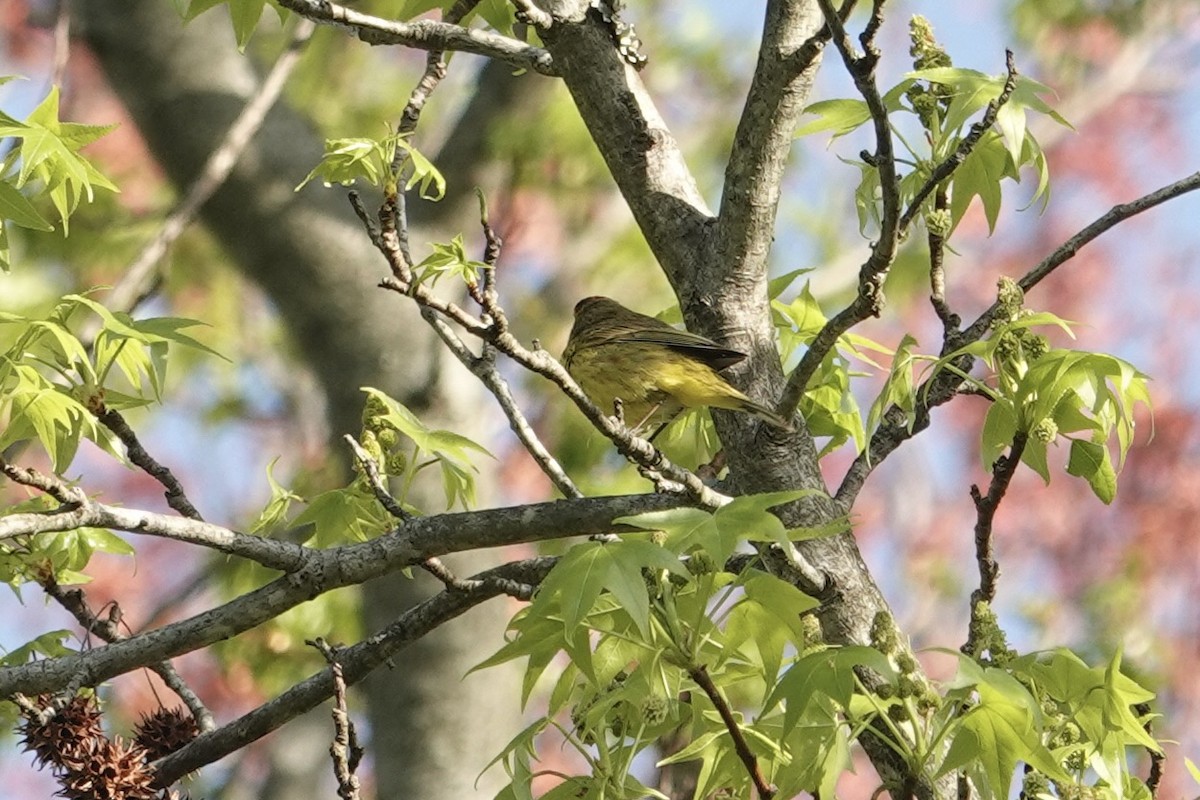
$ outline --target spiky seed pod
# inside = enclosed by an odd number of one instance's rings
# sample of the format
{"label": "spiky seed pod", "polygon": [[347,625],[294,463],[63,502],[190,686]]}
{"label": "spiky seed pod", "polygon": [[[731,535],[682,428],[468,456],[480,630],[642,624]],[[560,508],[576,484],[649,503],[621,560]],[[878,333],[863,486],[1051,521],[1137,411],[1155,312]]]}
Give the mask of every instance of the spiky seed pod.
{"label": "spiky seed pod", "polygon": [[154,786],[155,774],[147,764],[145,750],[134,742],[126,742],[118,737],[111,741],[103,738],[90,740],[84,757],[71,759],[70,765],[63,764],[59,781],[63,784],[57,795],[70,800],[157,800],[160,793]]}
{"label": "spiky seed pod", "polygon": [[[38,719],[27,719],[22,722],[20,731],[24,750],[35,752],[35,762],[39,768],[47,764],[56,766],[62,763],[62,759],[83,751],[87,742],[104,738],[100,711],[93,696],[74,696],[59,710],[43,722]],[[44,696],[38,698],[39,709],[48,710],[51,706],[52,698]]]}
{"label": "spiky seed pod", "polygon": [[143,716],[141,720],[135,727],[135,740],[146,752],[147,760],[154,761],[176,751],[196,738],[200,730],[194,718],[179,707],[169,709],[160,708],[151,714]]}

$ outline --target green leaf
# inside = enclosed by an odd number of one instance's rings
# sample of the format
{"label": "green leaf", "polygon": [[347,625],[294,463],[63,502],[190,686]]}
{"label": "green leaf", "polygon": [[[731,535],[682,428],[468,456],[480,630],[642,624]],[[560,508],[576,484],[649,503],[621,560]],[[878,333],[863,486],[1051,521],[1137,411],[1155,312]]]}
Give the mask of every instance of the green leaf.
{"label": "green leaf", "polygon": [[731,651],[746,643],[753,644],[762,657],[762,675],[765,687],[769,687],[776,681],[786,647],[801,648],[805,640],[801,615],[816,607],[818,602],[787,582],[766,573],[751,569],[743,573],[743,597],[730,611],[726,627],[726,650]]}
{"label": "green leaf", "polygon": [[55,228],[40,215],[31,203],[15,187],[5,180],[0,180],[0,219],[9,220],[22,227],[44,231],[51,231]]}
{"label": "green leaf", "polygon": [[448,508],[460,501],[464,507],[470,507],[474,501],[475,483],[474,474],[477,470],[472,461],[474,454],[481,454],[490,458],[495,458],[487,449],[470,439],[452,431],[429,428],[408,409],[381,391],[368,387],[362,387],[363,391],[384,410],[379,419],[413,441],[419,452],[431,455],[439,465]]}
{"label": "green leaf", "polygon": [[912,351],[918,341],[909,334],[905,334],[895,352],[887,379],[882,390],[873,403],[868,415],[866,430],[873,432],[877,429],[885,413],[890,407],[895,406],[903,411],[910,419],[915,409],[915,395],[913,369],[914,357]]}
{"label": "green leaf", "polygon": [[492,28],[498,32],[507,36],[513,36],[515,24],[515,6],[506,0],[482,0],[476,7],[477,14]]}
{"label": "green leaf", "polygon": [[1082,477],[1087,481],[1098,498],[1106,504],[1111,504],[1115,497],[1117,480],[1115,472],[1108,449],[1101,444],[1082,440],[1072,440],[1067,470],[1068,474],[1078,477]]}
{"label": "green leaf", "polygon": [[763,704],[763,714],[781,702],[785,703],[783,727],[785,735],[797,724],[810,705],[820,697],[827,697],[843,709],[849,708],[856,684],[855,667],[866,667],[878,673],[890,682],[895,680],[895,670],[885,655],[873,648],[865,646],[843,646],[821,650],[799,657],[782,677]]}
{"label": "green leaf", "polygon": [[231,18],[239,51],[243,52],[261,18],[265,4],[265,0],[228,0]]}
{"label": "green leaf", "polygon": [[390,170],[390,163],[385,154],[383,145],[379,141],[365,138],[342,138],[326,140],[324,154],[321,161],[295,188],[297,192],[314,179],[319,178],[328,186],[335,183],[348,186],[361,179],[375,186],[382,186]]}
{"label": "green leaf", "polygon": [[850,133],[871,119],[871,115],[866,103],[862,100],[846,99],[832,99],[814,103],[806,107],[802,114],[817,114],[817,119],[811,120],[797,128],[794,134],[796,138],[823,131],[833,131],[835,139]]}
{"label": "green leaf", "polygon": [[[756,541],[775,542],[784,547],[786,552],[790,549],[791,543],[788,530],[777,516],[771,513],[769,509],[815,494],[815,490],[791,490],[734,497],[732,502],[718,509],[714,514],[714,520],[722,542]],[[708,552],[721,565],[733,554],[731,549],[727,551]]]}
{"label": "green leaf", "polygon": [[438,169],[421,153],[404,138],[400,137],[393,137],[395,146],[404,150],[412,167],[413,172],[406,183],[405,189],[410,190],[415,186],[419,186],[419,194],[422,199],[437,201],[444,197],[446,189],[446,181]]}
{"label": "green leaf", "polygon": [[0,660],[0,665],[7,666],[19,666],[35,660],[39,657],[48,658],[56,658],[69,655],[76,652],[64,644],[67,639],[72,638],[74,634],[69,630],[60,629],[42,634],[30,641],[18,647],[8,651]]}
{"label": "green leaf", "polygon": [[990,234],[994,230],[1002,202],[1001,180],[1008,173],[1009,163],[1007,154],[1000,136],[992,130],[984,134],[970,153],[952,176],[950,204],[952,223],[955,227],[962,218],[973,198],[978,197],[982,203]]}
{"label": "green leaf", "polygon": [[451,275],[461,279],[467,286],[474,286],[478,282],[481,271],[492,268],[488,264],[469,258],[466,253],[462,234],[458,234],[450,243],[431,243],[432,253],[414,267],[417,280],[423,282],[427,280],[433,286],[443,275]]}
{"label": "green leaf", "polygon": [[135,549],[125,540],[109,530],[97,528],[84,528],[78,530],[81,536],[91,550],[119,555],[135,555]]}
{"label": "green leaf", "polygon": [[944,775],[973,762],[980,765],[988,784],[988,793],[995,798],[1007,798],[1013,774],[1018,762],[1024,761],[1055,780],[1071,780],[1041,742],[1042,720],[1039,704],[1027,688],[1009,673],[997,668],[982,668],[967,658],[959,656],[960,671],[953,684],[956,688],[973,687],[980,701],[961,718],[938,775]]}
{"label": "green leaf", "polygon": [[644,637],[649,635],[649,596],[642,569],[662,569],[687,578],[688,573],[674,554],[664,548],[647,541],[619,541],[610,543],[588,542],[576,545],[567,552],[542,583],[538,593],[539,598],[556,599],[561,612],[564,629],[570,631],[582,626],[585,619],[593,610],[602,592],[606,590],[613,595],[622,611],[629,615]]}
{"label": "green leaf", "polygon": [[291,522],[291,527],[296,528],[312,525],[314,531],[304,539],[318,546],[326,546],[353,541],[365,541],[383,533],[396,522],[381,509],[373,494],[368,494],[352,485],[346,488],[331,490],[319,494],[310,501],[308,507]]}
{"label": "green leaf", "polygon": [[813,272],[814,268],[800,268],[788,272],[784,274],[771,279],[768,284],[768,297],[773,301],[777,299],[794,282],[796,278]]}
{"label": "green leaf", "polygon": [[[92,199],[94,187],[116,190],[77,150],[111,130],[113,126],[93,126],[59,122],[59,96],[57,88],[53,88],[22,124],[6,116],[0,118],[0,137],[13,137],[18,143],[10,158],[19,157],[20,166],[14,188],[19,189],[32,182],[41,184],[40,195],[49,198],[61,217],[65,234],[67,230],[67,219],[83,198]],[[20,216],[23,210],[19,201],[6,191],[8,205]],[[30,222],[27,212],[24,216]]]}
{"label": "green leaf", "polygon": [[443,0],[403,0],[396,14],[396,19],[404,21],[410,20],[425,13],[434,9],[442,9],[451,5]]}
{"label": "green leaf", "polygon": [[297,502],[303,502],[303,498],[278,483],[274,477],[273,470],[278,462],[278,458],[274,458],[267,467],[266,474],[271,492],[271,497],[249,529],[251,533],[270,534],[284,525],[292,503]]}
{"label": "green leaf", "polygon": [[1200,784],[1200,770],[1192,759],[1185,757],[1185,765],[1193,780]]}
{"label": "green leaf", "polygon": [[674,552],[685,552],[696,546],[702,548],[716,559],[715,553],[722,548],[718,530],[712,514],[701,509],[682,507],[661,511],[649,512],[615,519],[614,523],[649,531],[660,530],[666,535],[666,546]]}

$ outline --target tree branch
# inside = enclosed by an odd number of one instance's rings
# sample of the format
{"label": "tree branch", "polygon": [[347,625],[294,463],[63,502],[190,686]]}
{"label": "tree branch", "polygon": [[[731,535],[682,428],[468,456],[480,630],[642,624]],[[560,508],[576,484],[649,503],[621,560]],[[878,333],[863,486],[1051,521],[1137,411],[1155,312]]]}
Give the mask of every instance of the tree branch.
{"label": "tree branch", "polygon": [[346,697],[346,685],[340,660],[339,649],[332,648],[322,637],[314,640],[306,640],[307,644],[317,649],[330,665],[330,674],[333,687],[334,706],[332,714],[336,734],[330,746],[330,754],[333,761],[335,776],[338,782],[338,796],[343,800],[360,800],[360,784],[355,772],[365,752],[359,744],[355,727],[349,715]]}
{"label": "tree branch", "polygon": [[[886,457],[903,443],[928,427],[930,410],[954,398],[963,382],[957,375],[969,372],[975,360],[969,356],[964,356],[953,364],[954,370],[944,369],[918,387],[915,394],[919,399],[912,421],[905,411],[895,406],[888,409],[879,428],[872,436],[869,445],[855,460],[844,477],[835,495],[836,502],[843,511],[851,506],[869,475]],[[1200,171],[1127,203],[1117,205],[1073,236],[1022,277],[1017,284],[1027,293],[1056,269],[1076,255],[1084,246],[1121,222],[1169,200],[1200,188]],[[987,332],[1001,311],[999,304],[995,303],[950,343],[943,344],[942,355],[981,339]]]}
{"label": "tree branch", "polygon": [[[114,600],[106,617],[102,621],[87,605],[83,591],[77,588],[67,589],[59,585],[52,575],[38,581],[45,592],[71,614],[83,629],[107,642],[119,641],[126,638],[120,631],[121,610]],[[187,706],[200,732],[212,730],[215,726],[212,714],[196,694],[186,683],[168,660],[148,665],[179,698]]]}
{"label": "tree branch", "polygon": [[713,267],[724,271],[726,280],[758,285],[765,281],[767,260],[774,235],[782,177],[792,147],[794,126],[810,93],[823,48],[830,35],[828,25],[820,26],[820,18],[811,5],[781,0],[771,0],[767,4],[762,38],[755,71],[738,124],[726,169],[718,222],[717,243],[720,254]]}
{"label": "tree branch", "polygon": [[[92,686],[131,670],[189,652],[249,630],[322,593],[363,582],[451,552],[575,536],[628,532],[636,529],[614,523],[615,518],[651,511],[690,505],[687,499],[669,495],[647,494],[559,501],[497,509],[414,518],[394,531],[371,541],[315,550],[288,543],[261,541],[264,553],[293,553],[287,574],[255,590],[195,616],[86,652],[0,669],[0,697],[54,691],[71,684]],[[257,539],[194,521],[94,505],[107,519],[144,520],[150,525],[198,526],[223,533],[229,540]],[[37,517],[41,515],[14,515],[0,518],[0,524],[17,517]],[[126,528],[98,523],[105,527]]]}
{"label": "tree branch", "polygon": [[[538,584],[557,560],[552,558],[540,558],[503,565],[475,576],[480,588],[467,592],[447,590],[402,613],[394,623],[368,639],[337,651],[344,679],[350,686],[360,681],[406,646],[441,625],[488,599],[502,593],[500,587],[515,581],[526,584]],[[188,773],[238,750],[262,737],[332,696],[334,689],[331,671],[326,669],[289,689],[256,709],[213,731],[203,735],[156,763],[159,785],[168,786]]]}
{"label": "tree branch", "polygon": [[589,132],[650,247],[677,294],[685,292],[699,265],[713,257],[709,248],[713,216],[688,167],[678,145],[660,115],[636,70],[625,62],[613,43],[610,30],[594,15],[587,14],[587,0],[557,0],[549,10],[554,16],[554,25],[538,30]]}
{"label": "tree branch", "polygon": [[[971,486],[971,496],[976,509],[977,517],[974,533],[976,557],[980,578],[979,586],[971,593],[971,608],[980,602],[991,603],[995,598],[997,580],[999,576],[999,567],[994,557],[992,535],[995,516],[1020,463],[1021,457],[1028,440],[1028,433],[1016,432],[1008,454],[997,459],[993,466],[993,475],[986,495],[982,494],[976,485]],[[967,643],[970,649],[964,649],[965,653],[972,654],[976,651],[971,643]]]}
{"label": "tree branch", "polygon": [[280,5],[302,16],[317,22],[346,27],[365,43],[372,45],[399,45],[425,50],[455,51],[466,52],[498,59],[517,67],[552,76],[557,74],[556,65],[548,51],[500,34],[432,20],[402,22],[384,19],[326,0],[279,0]]}
{"label": "tree branch", "polygon": [[795,412],[811,377],[842,334],[871,316],[878,316],[884,306],[883,283],[896,255],[900,232],[899,190],[889,116],[875,81],[875,71],[880,55],[873,38],[878,29],[884,0],[875,0],[871,19],[861,38],[866,52],[862,55],[855,54],[848,35],[830,0],[818,0],[828,25],[833,31],[832,39],[869,110],[875,134],[875,153],[862,155],[879,173],[882,209],[879,238],[871,245],[871,255],[859,270],[858,293],[852,303],[828,321],[812,342],[789,379],[776,410],[782,416],[789,417]]}
{"label": "tree branch", "polygon": [[1015,88],[1018,75],[1012,50],[1006,50],[1006,64],[1007,78],[1000,94],[993,100],[989,102],[982,117],[971,126],[967,136],[962,139],[956,149],[933,169],[925,183],[914,195],[899,222],[900,229],[905,230],[920,212],[925,199],[958,169],[974,149],[982,137],[993,125],[1001,108],[1006,104]]}
{"label": "tree branch", "polygon": [[246,103],[179,202],[166,217],[154,238],[145,245],[112,288],[106,299],[106,306],[111,309],[132,310],[153,291],[155,268],[170,246],[194,220],[201,207],[225,181],[250,141],[262,126],[268,112],[278,99],[287,80],[298,63],[304,47],[315,29],[313,22],[302,18],[293,30],[290,41],[254,94]]}
{"label": "tree branch", "polygon": [[202,521],[202,517],[187,497],[182,485],[169,469],[158,462],[144,449],[135,433],[120,413],[112,409],[102,408],[96,417],[123,442],[126,448],[128,459],[157,481],[166,489],[165,496],[168,505],[184,516],[197,521]]}
{"label": "tree branch", "polygon": [[85,504],[66,510],[47,513],[22,513],[0,516],[0,540],[42,533],[69,531],[85,527],[105,528],[165,538],[205,547],[253,561],[271,569],[289,572],[300,570],[314,551],[288,541],[275,540],[239,533],[229,529],[197,520],[143,510],[120,507],[90,501]]}
{"label": "tree branch", "polygon": [[703,664],[689,669],[689,675],[705,693],[716,709],[726,727],[734,746],[735,751],[749,774],[759,796],[760,800],[771,800],[777,792],[776,788],[767,782],[753,752],[750,748],[727,701],[709,675]]}
{"label": "tree branch", "polygon": [[[1167,201],[1200,188],[1200,170],[1181,179],[1127,203],[1117,205],[1088,225],[1045,258],[1018,281],[1020,288],[1027,293],[1060,266],[1072,258],[1086,245],[1121,222]],[[999,303],[995,303],[964,332],[964,343],[978,340],[991,325],[1000,311]]]}

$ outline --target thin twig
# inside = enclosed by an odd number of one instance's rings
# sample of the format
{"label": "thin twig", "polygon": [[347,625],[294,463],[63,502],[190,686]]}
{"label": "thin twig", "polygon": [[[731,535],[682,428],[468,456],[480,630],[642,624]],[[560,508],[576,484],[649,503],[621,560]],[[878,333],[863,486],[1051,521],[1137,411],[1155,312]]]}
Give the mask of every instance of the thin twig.
{"label": "thin twig", "polygon": [[54,52],[52,74],[52,86],[63,86],[65,74],[70,54],[70,3],[66,0],[59,0],[54,28]]}
{"label": "thin twig", "polygon": [[828,321],[810,344],[801,360],[790,376],[775,411],[786,418],[795,413],[809,381],[842,334],[871,316],[879,316],[884,305],[883,284],[896,255],[900,231],[899,187],[888,111],[876,84],[874,73],[880,56],[873,38],[884,0],[875,0],[871,19],[861,38],[865,48],[864,55],[856,55],[840,17],[830,0],[817,0],[833,33],[832,39],[869,110],[875,134],[875,153],[862,155],[878,171],[882,208],[879,237],[871,246],[871,254],[859,270],[858,291],[852,303]]}
{"label": "thin twig", "polygon": [[169,469],[158,462],[144,449],[135,433],[120,413],[113,409],[103,408],[97,415],[98,420],[117,436],[125,446],[129,460],[161,484],[166,490],[164,494],[168,506],[184,516],[197,521],[204,520],[189,500],[181,484]]}
{"label": "thin twig", "polygon": [[[1184,194],[1200,189],[1200,170],[1190,175],[1127,203],[1117,205],[1088,225],[1045,258],[1018,281],[1020,288],[1027,293],[1064,263],[1076,255],[1084,246],[1121,222],[1147,210]],[[995,303],[964,332],[964,343],[977,340],[988,330],[1000,311],[999,303]]]}
{"label": "thin twig", "polygon": [[957,170],[974,149],[982,137],[994,124],[1001,108],[1007,103],[1016,87],[1018,74],[1012,50],[1006,50],[1006,63],[1007,77],[1001,92],[994,100],[990,101],[982,117],[971,126],[967,136],[960,141],[954,152],[949,155],[932,170],[928,179],[914,195],[900,220],[900,230],[905,230],[920,212],[925,199]]}
{"label": "thin twig", "polygon": [[[1014,436],[1008,454],[998,458],[993,465],[992,476],[986,496],[982,494],[977,485],[972,485],[970,493],[976,509],[977,518],[974,531],[975,550],[980,580],[978,587],[971,592],[970,606],[973,610],[979,603],[991,603],[994,599],[1000,570],[994,556],[993,541],[993,527],[996,513],[1015,474],[1028,439],[1028,433],[1018,431]],[[980,647],[974,636],[976,630],[973,625],[968,640],[961,650],[968,655],[974,655]]]}
{"label": "thin twig", "polygon": [[358,800],[360,784],[355,772],[364,754],[363,748],[359,745],[355,727],[350,717],[346,700],[346,684],[337,650],[318,637],[314,640],[306,640],[306,644],[318,649],[329,665],[333,691],[334,705],[332,712],[335,734],[329,749],[338,785],[338,796],[344,800]]}
{"label": "thin twig", "polygon": [[660,491],[685,494],[704,507],[715,509],[729,503],[729,498],[708,487],[692,472],[673,464],[656,448],[607,416],[589,399],[562,366],[545,351],[526,349],[508,330],[503,312],[497,305],[489,310],[489,320],[485,321],[470,314],[453,303],[441,300],[414,278],[411,260],[402,247],[404,229],[397,204],[399,198],[387,198],[380,210],[377,246],[388,262],[393,276],[380,282],[380,286],[414,299],[419,305],[456,323],[473,336],[490,343],[519,364],[555,383],[580,409],[594,426],[614,443],[620,453],[651,475]]}
{"label": "thin twig", "polygon": [[771,800],[778,790],[766,781],[754,753],[750,748],[730,706],[718,687],[714,683],[702,663],[688,669],[689,675],[705,693],[718,712],[728,731],[736,753],[748,772],[761,800]]}
{"label": "thin twig", "polygon": [[0,471],[15,483],[39,490],[59,501],[65,508],[59,510],[68,510],[87,505],[89,501],[86,494],[81,488],[73,486],[56,476],[45,474],[33,468],[20,467],[9,463],[0,455]]}
{"label": "thin twig", "polygon": [[[43,590],[73,616],[83,629],[109,643],[123,640],[127,637],[120,632],[122,614],[119,606],[114,602],[110,604],[108,613],[102,618],[93,613],[87,604],[83,591],[77,588],[67,589],[58,584],[53,575],[47,575],[37,581]],[[147,666],[184,702],[201,732],[215,729],[215,721],[210,711],[169,662],[164,660]]]}
{"label": "thin twig", "polygon": [[428,573],[442,582],[446,589],[465,592],[474,590],[477,586],[470,581],[461,579],[439,558],[426,559],[420,566]]}
{"label": "thin twig", "polygon": [[518,20],[533,25],[543,31],[553,27],[553,17],[530,0],[512,0],[515,10],[515,14]]}
{"label": "thin twig", "polygon": [[[890,407],[884,414],[883,422],[872,436],[869,445],[855,460],[845,475],[835,495],[835,501],[842,510],[849,508],[871,472],[889,455],[903,443],[928,427],[930,410],[954,398],[965,384],[956,376],[970,371],[973,361],[970,356],[964,356],[954,365],[954,370],[943,369],[919,386],[915,393],[919,399],[913,416],[896,406]],[[1127,203],[1115,206],[1057,248],[1018,281],[1018,285],[1027,293],[1060,266],[1072,258],[1086,245],[1121,222],[1165,202],[1200,188],[1200,171],[1190,175]],[[942,355],[979,340],[986,334],[1001,311],[1000,305],[996,302],[961,333],[949,351],[944,344]]]}
{"label": "thin twig", "polygon": [[373,45],[399,44],[419,49],[461,51],[486,56],[545,75],[556,76],[557,70],[552,58],[546,50],[497,33],[429,20],[402,22],[380,18],[328,0],[279,0],[279,5],[317,22],[349,27],[360,40]]}
{"label": "thin twig", "polygon": [[[444,47],[428,50],[425,70],[412,91],[401,116],[397,132],[401,134],[412,133],[416,128],[425,104],[433,91],[444,78],[447,72],[446,53]],[[480,0],[458,0],[443,14],[442,23],[450,25],[458,25],[478,4]],[[406,155],[402,149],[398,149],[392,165],[393,171],[398,170]]]}
{"label": "thin twig", "polygon": [[[1150,768],[1145,783],[1151,799],[1155,800],[1163,775],[1165,760],[1165,755],[1162,751],[1151,748],[1147,748],[1150,761]],[[1139,703],[1133,707],[1138,715],[1146,718],[1143,728],[1148,736],[1154,739],[1154,729],[1152,713],[1152,709],[1149,703]]]}
{"label": "thin twig", "polygon": [[205,203],[226,180],[247,146],[262,125],[268,113],[280,95],[284,85],[297,64],[304,47],[315,29],[315,23],[301,18],[293,30],[290,41],[254,94],[246,103],[189,187],[185,195],[166,217],[154,238],[145,245],[110,291],[106,303],[109,308],[131,311],[153,292],[156,281],[156,267],[170,246],[189,226]]}
{"label": "thin twig", "polygon": [[355,454],[356,460],[366,476],[369,484],[378,501],[390,515],[401,521],[408,521],[413,515],[404,509],[401,504],[387,489],[374,458],[358,443],[352,435],[347,434],[342,437],[349,445]]}
{"label": "thin twig", "polygon": [[48,513],[16,513],[0,516],[0,540],[43,533],[67,531],[87,527],[98,527],[163,538],[206,547],[228,555],[233,555],[251,560],[273,570],[292,572],[302,569],[314,551],[299,544],[240,533],[224,527],[189,518],[115,506],[90,501],[84,504],[68,506]]}
{"label": "thin twig", "polygon": [[[951,310],[945,297],[945,236],[931,229],[928,232],[928,243],[930,255],[930,282],[931,288],[930,301],[943,326],[943,342],[944,348],[953,346],[961,321],[960,317]],[[941,218],[949,211],[949,200],[948,193],[944,188],[937,191],[934,201],[936,210]]]}
{"label": "thin twig", "polygon": [[[502,593],[500,587],[512,585],[532,586],[538,584],[558,560],[553,558],[538,558],[506,564],[474,576],[475,588],[472,592],[445,591],[403,612],[394,623],[369,638],[337,651],[346,685],[358,683],[376,668],[384,664],[404,647],[477,605]],[[270,701],[218,729],[202,735],[181,749],[157,762],[158,784],[167,787],[188,773],[244,747],[315,707],[333,694],[332,670],[327,669],[297,684]]]}

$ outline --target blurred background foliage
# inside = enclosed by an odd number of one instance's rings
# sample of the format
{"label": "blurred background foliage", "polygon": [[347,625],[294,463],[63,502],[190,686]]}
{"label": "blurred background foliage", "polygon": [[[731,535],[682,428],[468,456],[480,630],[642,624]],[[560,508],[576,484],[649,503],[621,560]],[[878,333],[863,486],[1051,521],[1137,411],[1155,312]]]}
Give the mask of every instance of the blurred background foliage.
{"label": "blurred background foliage", "polygon": [[[1098,503],[1081,482],[1058,478],[1047,488],[1030,471],[1022,471],[1000,513],[996,546],[1004,574],[996,607],[1014,645],[1024,651],[1061,643],[1104,658],[1115,646],[1159,694],[1166,719],[1158,736],[1181,741],[1168,754],[1167,797],[1193,793],[1181,757],[1200,754],[1200,687],[1193,670],[1200,653],[1200,536],[1200,348],[1200,233],[1197,200],[1187,197],[1106,235],[1032,294],[1029,305],[1081,322],[1079,346],[1127,357],[1154,378],[1155,439],[1146,418],[1111,510]],[[932,3],[898,0],[888,5],[881,83],[889,87],[911,68],[906,35],[909,14],[926,14],[957,65],[999,74],[1010,46],[1021,72],[1054,87],[1053,103],[1076,129],[1038,128],[1050,162],[1054,190],[1044,214],[1027,207],[1029,180],[1007,202],[992,238],[976,206],[958,233],[947,272],[950,303],[969,319],[993,300],[998,276],[1018,276],[1098,213],[1194,168],[1200,158],[1200,7],[1190,0]],[[143,310],[204,320],[200,338],[231,362],[182,353],[163,410],[130,415],[153,453],[177,471],[202,509],[248,528],[270,497],[264,470],[276,458],[275,479],[304,497],[330,486],[335,474],[317,382],[263,292],[231,266],[221,242],[194,225],[173,245],[164,263],[162,287]],[[562,86],[529,74],[534,100],[491,126],[484,146],[467,154],[505,243],[497,280],[516,335],[560,352],[577,298],[604,293],[648,314],[668,310],[674,301]],[[853,522],[869,563],[916,647],[957,647],[964,636],[968,595],[974,582],[969,484],[987,481],[976,452],[984,404],[966,397],[936,412],[933,428],[885,462],[856,505]],[[83,43],[73,43],[62,84],[64,119],[122,125],[87,151],[122,191],[101,194],[72,219],[70,238],[13,231],[13,272],[0,277],[0,309],[32,314],[64,293],[114,283],[178,198]],[[762,3],[630,2],[628,12],[652,59],[642,75],[714,208],[754,54]],[[869,243],[858,233],[852,194],[858,173],[839,158],[854,158],[866,140],[815,135],[797,140],[780,210],[773,271],[813,270],[789,289],[788,300],[807,279],[826,312],[848,299]],[[317,30],[287,88],[286,102],[304,111],[323,137],[376,136],[393,123],[424,65],[424,53],[364,45],[331,28]],[[183,658],[187,673],[222,714],[249,706],[310,672],[321,660],[301,642],[314,631],[336,630],[347,642],[361,634],[354,592],[336,592],[207,653]],[[145,625],[173,618],[258,584],[262,576],[223,560],[159,568],[176,553],[167,542],[140,542],[136,563],[107,556],[93,562],[90,600],[115,597]],[[646,486],[566,402],[537,380],[507,369],[535,426],[588,493],[644,492]],[[2,71],[29,77],[0,88],[0,107],[20,118],[48,91],[53,70],[55,5],[47,0],[9,0],[0,17]],[[926,300],[923,236],[908,240],[888,283],[889,311],[860,332],[894,347],[910,331],[928,353],[936,351],[941,329]],[[484,403],[485,445],[497,455],[495,503],[519,503],[552,497],[552,489],[514,441],[497,409]],[[480,75],[480,60],[459,54],[427,107],[415,140],[424,153],[435,154],[456,128]],[[414,255],[461,232],[471,253],[482,252],[471,185],[450,185],[445,202],[454,214],[415,209]],[[158,486],[90,451],[76,463],[89,488],[131,506],[159,504]],[[64,621],[30,592],[5,602],[0,638],[9,647]],[[710,430],[688,419],[663,440],[670,455],[692,466],[712,454]],[[246,53],[265,68],[281,49],[288,27],[269,9]],[[151,702],[146,683],[130,675],[105,692],[131,716]],[[826,59],[813,100],[853,96],[853,87],[834,57]],[[0,784],[34,785],[28,758],[0,754]],[[867,409],[887,372],[856,363],[858,406]],[[835,483],[853,455],[851,443],[826,458],[827,477]],[[356,7],[384,16],[399,13],[397,0],[371,0]],[[927,667],[942,678],[948,665],[932,654]],[[266,778],[251,768],[239,777],[248,787]]]}

